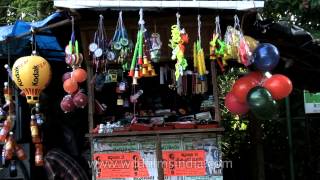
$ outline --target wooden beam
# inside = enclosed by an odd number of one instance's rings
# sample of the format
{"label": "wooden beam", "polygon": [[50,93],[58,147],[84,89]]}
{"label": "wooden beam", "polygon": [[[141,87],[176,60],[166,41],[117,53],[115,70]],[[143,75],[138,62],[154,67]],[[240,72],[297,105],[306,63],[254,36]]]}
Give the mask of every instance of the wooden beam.
{"label": "wooden beam", "polygon": [[130,136],[149,135],[156,135],[161,134],[159,135],[166,134],[178,134],[197,133],[209,133],[216,132],[214,133],[223,132],[224,130],[224,128],[209,128],[205,129],[183,129],[165,130],[161,130],[155,131],[157,130],[145,131],[136,131],[120,132],[116,132],[104,134],[87,134],[86,137],[97,137],[97,138],[101,137],[106,137],[125,136]]}

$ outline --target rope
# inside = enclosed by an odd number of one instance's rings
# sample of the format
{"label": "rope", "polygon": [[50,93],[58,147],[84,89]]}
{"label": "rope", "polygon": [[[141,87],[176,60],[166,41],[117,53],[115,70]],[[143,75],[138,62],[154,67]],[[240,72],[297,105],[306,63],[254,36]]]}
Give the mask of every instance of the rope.
{"label": "rope", "polygon": [[201,44],[201,19],[200,21],[201,16],[199,14],[197,19],[198,21],[198,36],[199,44]]}

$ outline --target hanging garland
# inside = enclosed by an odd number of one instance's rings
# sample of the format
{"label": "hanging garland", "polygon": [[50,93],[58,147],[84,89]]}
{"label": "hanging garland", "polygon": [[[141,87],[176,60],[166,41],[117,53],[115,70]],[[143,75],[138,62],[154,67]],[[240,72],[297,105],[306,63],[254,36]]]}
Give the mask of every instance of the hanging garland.
{"label": "hanging garland", "polygon": [[215,21],[215,30],[213,34],[212,33],[212,38],[209,44],[210,44],[210,59],[212,60],[216,60],[222,72],[223,70],[224,72],[224,65],[226,64],[225,60],[227,59],[223,58],[226,56],[226,44],[222,38],[222,35],[220,25],[220,20],[219,16],[216,16]]}
{"label": "hanging garland", "polygon": [[169,47],[173,48],[172,49],[172,55],[171,59],[173,60],[177,60],[176,64],[175,65],[175,77],[176,81],[183,75],[183,71],[187,69],[186,68],[188,65],[184,55],[185,47],[185,43],[186,45],[189,41],[188,35],[183,27],[181,30],[180,23],[180,15],[178,12],[176,15],[177,20],[177,24],[171,26],[171,39],[168,41],[170,42]]}

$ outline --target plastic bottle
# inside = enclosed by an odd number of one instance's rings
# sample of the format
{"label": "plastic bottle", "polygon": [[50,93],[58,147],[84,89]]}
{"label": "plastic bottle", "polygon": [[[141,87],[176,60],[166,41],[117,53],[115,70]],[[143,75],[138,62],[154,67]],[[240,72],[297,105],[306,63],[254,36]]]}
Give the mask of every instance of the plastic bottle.
{"label": "plastic bottle", "polygon": [[19,160],[25,160],[27,157],[24,150],[21,145],[17,144],[15,147],[15,149],[16,155]]}
{"label": "plastic bottle", "polygon": [[15,160],[11,160],[10,163],[9,167],[9,171],[10,177],[17,177],[17,168],[16,161]]}
{"label": "plastic bottle", "polygon": [[5,159],[8,160],[12,159],[14,150],[14,146],[15,142],[14,144],[13,134],[11,131],[10,133],[4,148],[5,148]]}
{"label": "plastic bottle", "polygon": [[43,148],[42,144],[36,144],[35,147],[36,145],[35,160],[35,166],[42,166],[44,165],[43,154]]}
{"label": "plastic bottle", "polygon": [[4,142],[10,130],[11,126],[11,125],[10,121],[6,120],[5,119],[4,124],[0,132],[0,141],[3,142]]}
{"label": "plastic bottle", "polygon": [[30,127],[32,139],[32,142],[35,144],[42,142],[40,140],[39,129],[34,115],[31,116]]}

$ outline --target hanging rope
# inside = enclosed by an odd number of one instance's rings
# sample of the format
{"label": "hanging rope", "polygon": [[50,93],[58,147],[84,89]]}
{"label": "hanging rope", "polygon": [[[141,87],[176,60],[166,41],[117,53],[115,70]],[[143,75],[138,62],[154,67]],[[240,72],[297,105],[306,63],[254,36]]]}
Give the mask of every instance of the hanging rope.
{"label": "hanging rope", "polygon": [[201,43],[201,17],[199,14],[197,19],[198,21],[198,38],[200,45]]}
{"label": "hanging rope", "polygon": [[176,24],[179,30],[181,30],[180,23],[180,15],[177,11],[176,15],[176,19],[177,23]]}

